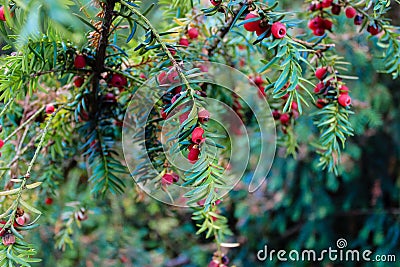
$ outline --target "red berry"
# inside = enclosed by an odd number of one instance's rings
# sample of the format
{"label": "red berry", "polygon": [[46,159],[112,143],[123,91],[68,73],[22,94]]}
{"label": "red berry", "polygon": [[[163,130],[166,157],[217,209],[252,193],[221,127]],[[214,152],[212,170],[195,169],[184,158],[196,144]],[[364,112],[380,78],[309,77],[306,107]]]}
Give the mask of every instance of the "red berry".
{"label": "red berry", "polygon": [[55,109],[53,105],[50,104],[46,106],[45,111],[47,114],[52,114],[53,113]]}
{"label": "red berry", "polygon": [[354,18],[357,12],[356,9],[350,6],[345,9],[345,13],[347,18]]}
{"label": "red berry", "polygon": [[165,174],[164,174],[161,181],[162,185],[170,185],[179,181],[179,177],[178,174],[174,173],[167,173]]}
{"label": "red berry", "polygon": [[0,141],[0,149],[4,146],[4,142],[1,138]]}
{"label": "red berry", "polygon": [[324,77],[327,72],[327,68],[326,67],[322,67],[317,69],[316,68],[315,75],[319,80],[323,80]]}
{"label": "red berry", "polygon": [[204,131],[205,130],[200,127],[197,127],[193,130],[192,135],[192,142],[196,144],[200,144],[204,142],[205,140],[204,136],[203,138]]}
{"label": "red berry", "polygon": [[177,79],[179,76],[178,72],[174,70],[171,70],[168,74],[167,78],[170,83],[175,83],[179,82],[179,79]]}
{"label": "red berry", "polygon": [[187,47],[189,46],[189,42],[188,39],[184,38],[181,38],[179,41],[179,45]]}
{"label": "red berry", "polygon": [[175,95],[174,95],[171,100],[171,104],[173,104],[175,101],[176,103],[176,101],[180,96],[182,94],[179,93]]}
{"label": "red berry", "polygon": [[105,100],[109,102],[115,102],[116,100],[116,98],[114,94],[112,93],[107,93],[105,96]]}
{"label": "red berry", "polygon": [[212,260],[208,265],[207,267],[219,267],[220,265],[218,261]]}
{"label": "red berry", "polygon": [[340,94],[338,98],[338,102],[341,106],[346,107],[350,106],[352,101],[351,102],[351,97],[347,94]]}
{"label": "red berry", "polygon": [[191,39],[197,39],[199,35],[199,32],[197,28],[190,28],[188,31],[188,37]]}
{"label": "red berry", "polygon": [[116,87],[121,88],[127,85],[127,79],[122,75],[117,73],[112,75],[111,82],[112,87]]}
{"label": "red berry", "polygon": [[322,27],[324,23],[324,20],[320,17],[316,17],[312,19],[308,22],[308,25],[309,29],[314,30],[315,30]]}
{"label": "red berry", "polygon": [[25,217],[21,216],[22,217],[17,217],[16,219],[16,223],[21,226],[23,226],[24,225],[26,220],[25,221]]}
{"label": "red berry", "polygon": [[292,110],[298,110],[298,103],[293,101],[291,105]]}
{"label": "red berry", "polygon": [[199,153],[200,155],[200,150],[197,148],[193,148],[195,147],[191,148],[188,154],[188,159],[190,163],[194,164],[198,159]]}
{"label": "red berry", "polygon": [[326,30],[330,30],[332,29],[332,25],[333,25],[332,21],[328,20],[329,19],[324,19],[323,21],[323,25]]}
{"label": "red berry", "polygon": [[256,85],[259,86],[263,84],[264,82],[263,78],[260,76],[256,76],[253,80]]}
{"label": "red berry", "polygon": [[86,60],[85,56],[81,55],[77,55],[75,58],[74,63],[75,68],[80,69],[85,67],[86,65]]}
{"label": "red berry", "polygon": [[317,108],[322,109],[326,104],[324,99],[318,99],[316,103]]}
{"label": "red berry", "polygon": [[53,199],[51,197],[47,197],[45,200],[45,204],[47,205],[51,205],[53,203]]}
{"label": "red berry", "polygon": [[289,123],[290,119],[290,115],[286,113],[282,114],[280,117],[280,121],[283,125],[287,125]]}
{"label": "red berry", "polygon": [[160,72],[160,73],[157,78],[158,83],[161,85],[162,85],[166,84],[168,79],[167,77],[167,73],[164,71]]}
{"label": "red berry", "polygon": [[210,116],[210,112],[209,111],[205,109],[201,109],[198,113],[198,118],[201,123],[204,123],[208,121]]}
{"label": "red berry", "polygon": [[14,235],[10,233],[6,233],[2,238],[3,245],[6,246],[10,245],[15,243],[15,237]]}
{"label": "red berry", "polygon": [[367,30],[371,35],[376,35],[382,30],[380,30],[379,26],[375,25],[368,25]]}
{"label": "red berry", "polygon": [[281,119],[280,118],[281,114],[280,111],[276,110],[274,110],[273,112],[272,110],[272,115],[275,120]]}
{"label": "red berry", "polygon": [[221,4],[222,1],[220,0],[210,0],[210,2],[213,6],[217,6]]}
{"label": "red berry", "polygon": [[[146,75],[144,73],[140,73],[139,78],[143,79],[147,79]],[[175,51],[175,50],[174,49],[174,51]]]}
{"label": "red berry", "polygon": [[[260,20],[258,20],[256,21],[248,22],[244,24],[244,28],[248,31],[252,32],[256,31],[260,31],[261,29],[260,24]],[[248,13],[245,18],[245,20],[247,20],[255,18],[259,18],[260,17],[256,14],[252,13]]]}
{"label": "red berry", "polygon": [[322,91],[325,87],[324,83],[320,82],[321,83],[318,83],[314,89],[314,93],[318,94],[319,93],[321,92],[321,89]]}
{"label": "red berry", "polygon": [[161,111],[161,116],[164,120],[167,119],[168,115],[163,108]]}
{"label": "red berry", "polygon": [[188,117],[190,113],[190,111],[188,111],[184,113],[179,116],[179,120],[181,124],[185,121],[186,121],[186,120]]}
{"label": "red berry", "polygon": [[341,6],[337,4],[332,4],[332,6],[331,10],[332,14],[337,15],[339,15],[341,11]]}
{"label": "red berry", "polygon": [[283,38],[286,34],[286,26],[280,22],[276,22],[272,25],[271,30],[272,34],[275,38],[279,39]]}
{"label": "red berry", "polygon": [[5,15],[4,12],[4,6],[1,6],[0,9],[0,20],[2,21],[6,21]]}
{"label": "red berry", "polygon": [[334,0],[323,0],[321,4],[323,8],[326,8],[331,6],[333,1]]}
{"label": "red berry", "polygon": [[84,82],[84,78],[79,76],[75,76],[74,79],[74,83],[75,87],[79,87],[78,88],[82,86]]}
{"label": "red berry", "polygon": [[313,29],[313,34],[317,36],[321,36],[325,34],[325,29],[323,28],[318,28],[314,30]]}
{"label": "red berry", "polygon": [[348,94],[349,90],[350,89],[346,86],[344,85],[340,85],[342,86],[339,88],[340,93],[343,94]]}
{"label": "red berry", "polygon": [[258,97],[262,99],[263,98],[266,96],[265,87],[261,86],[259,86],[258,89]]}

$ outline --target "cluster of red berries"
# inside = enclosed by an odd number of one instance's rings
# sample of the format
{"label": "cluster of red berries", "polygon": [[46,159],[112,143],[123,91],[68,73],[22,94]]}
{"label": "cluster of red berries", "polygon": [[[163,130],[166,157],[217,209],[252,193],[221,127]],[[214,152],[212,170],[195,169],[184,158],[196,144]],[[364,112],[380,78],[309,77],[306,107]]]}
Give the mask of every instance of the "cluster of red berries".
{"label": "cluster of red berries", "polygon": [[258,89],[258,95],[260,99],[261,97],[261,99],[265,97],[266,96],[264,84],[264,81],[262,77],[258,75],[253,78],[250,77],[252,80],[256,85]]}
{"label": "cluster of red berries", "polygon": [[252,32],[256,32],[256,35],[259,36],[267,32],[266,36],[268,37],[272,34],[276,39],[281,39],[285,37],[287,31],[286,26],[282,23],[278,21],[273,23],[272,25],[268,24],[267,20],[264,19],[260,17],[258,13],[254,13],[250,12],[245,16],[245,20],[252,20],[244,24],[244,28],[248,31]]}
{"label": "cluster of red berries", "polygon": [[332,29],[333,24],[331,20],[322,18],[321,16],[317,16],[309,21],[308,24],[309,29],[311,29],[312,30],[314,35],[319,36],[320,36],[324,35],[326,30],[331,31]]}
{"label": "cluster of red berries", "polygon": [[[343,84],[338,85],[334,78],[331,79],[325,82],[323,81],[329,72],[327,67],[321,67],[316,70],[315,74],[316,78],[320,81],[314,89],[314,93],[319,96],[316,103],[316,106],[321,109],[326,105],[332,100],[336,99],[336,96],[338,102],[341,106],[346,107],[350,106],[352,102],[351,98],[348,93],[349,93],[349,88]],[[337,92],[337,87],[339,92]],[[340,78],[337,79],[340,81]]]}
{"label": "cluster of red berries", "polygon": [[[197,39],[199,35],[199,31],[197,28],[193,27],[192,27],[187,30],[187,37],[181,37],[179,41],[179,45],[186,47],[187,47],[190,45],[190,41],[188,40],[193,40]],[[170,49],[170,50],[173,55],[177,52],[174,50]]]}
{"label": "cluster of red berries", "polygon": [[197,127],[193,130],[191,140],[192,144],[191,144],[188,146],[189,152],[187,157],[190,163],[194,164],[198,159],[199,158],[200,150],[200,146],[204,141],[205,143],[205,138],[203,137],[204,131],[204,129],[199,126],[200,127]]}
{"label": "cluster of red berries", "polygon": [[[0,224],[0,237],[2,238],[2,242],[4,246],[8,246],[14,244],[15,242],[15,237],[14,235],[9,228],[4,228],[8,221],[2,220],[1,219]],[[15,217],[16,215],[15,220],[13,226],[18,228],[18,227],[26,225],[24,224],[29,221],[29,215],[25,213],[22,209],[18,208]]]}

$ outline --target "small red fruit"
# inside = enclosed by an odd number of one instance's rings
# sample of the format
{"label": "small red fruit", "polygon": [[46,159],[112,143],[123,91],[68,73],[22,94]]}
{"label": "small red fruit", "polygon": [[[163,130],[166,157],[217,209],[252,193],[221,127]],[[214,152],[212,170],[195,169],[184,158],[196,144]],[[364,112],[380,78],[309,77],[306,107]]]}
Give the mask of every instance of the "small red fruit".
{"label": "small red fruit", "polygon": [[167,119],[168,115],[163,108],[160,113],[161,113],[161,116],[164,120]]}
{"label": "small red fruit", "polygon": [[283,125],[287,125],[289,123],[290,119],[290,115],[286,113],[282,114],[280,117],[280,121]]}
{"label": "small red fruit", "polygon": [[188,154],[188,159],[190,163],[194,164],[198,159],[199,153],[200,155],[200,150],[197,148],[193,148],[195,147],[191,148]]}
{"label": "small red fruit", "polygon": [[343,94],[348,94],[349,90],[350,89],[346,86],[344,85],[340,85],[342,86],[339,88],[340,93]]}
{"label": "small red fruit", "polygon": [[5,15],[4,12],[4,6],[1,6],[0,9],[0,20],[2,21],[6,21]]}
{"label": "small red fruit", "polygon": [[363,21],[363,16],[359,14],[357,14],[354,18],[354,24],[357,25],[361,25]]}
{"label": "small red fruit", "polygon": [[175,83],[179,82],[179,79],[177,79],[179,76],[178,72],[174,70],[171,70],[168,74],[167,78],[170,83]]}
{"label": "small red fruit", "polygon": [[198,113],[198,118],[201,123],[204,123],[208,121],[210,116],[210,112],[209,111],[205,109],[201,109]]}
{"label": "small red fruit", "polygon": [[111,85],[114,87],[122,88],[127,85],[127,80],[123,75],[116,73],[117,74],[113,74],[111,80]]}
{"label": "small red fruit", "polygon": [[326,8],[331,6],[333,1],[334,0],[323,0],[321,4],[323,8]]}
{"label": "small red fruit", "polygon": [[276,110],[274,110],[273,112],[272,110],[272,115],[275,120],[281,119],[280,118],[281,114],[280,111]]}
{"label": "small red fruit", "polygon": [[84,82],[84,78],[79,76],[75,76],[74,79],[74,83],[75,87],[79,87],[78,88],[82,86]]}
{"label": "small red fruit", "polygon": [[294,101],[293,101],[291,105],[292,110],[298,110],[298,103]]}
{"label": "small red fruit", "polygon": [[324,19],[323,21],[323,25],[326,30],[330,30],[332,29],[332,25],[333,25],[332,21],[328,20],[329,19]]}
{"label": "small red fruit", "polygon": [[[244,28],[248,31],[252,32],[256,31],[260,31],[261,29],[260,24],[260,20],[258,20],[256,21],[248,22],[244,24]],[[260,18],[257,14],[251,13],[250,13],[246,15],[245,20],[253,19],[256,18]]]}
{"label": "small red fruit", "polygon": [[26,220],[25,217],[21,216],[22,217],[17,217],[16,220],[15,220],[18,225],[23,226],[24,225]]}
{"label": "small red fruit", "polygon": [[347,18],[353,18],[355,17],[357,12],[356,9],[350,6],[345,9],[345,13]]}
{"label": "small red fruit", "polygon": [[7,246],[15,243],[15,237],[14,235],[10,233],[6,233],[2,238],[2,242],[4,246]]}
{"label": "small red fruit", "polygon": [[338,97],[338,102],[341,106],[346,107],[350,106],[352,101],[350,96],[347,94],[340,94],[339,99]]}
{"label": "small red fruit", "polygon": [[319,93],[325,88],[325,87],[324,83],[320,82],[321,83],[318,83],[314,89],[314,93],[318,94]]}
{"label": "small red fruit", "polygon": [[192,28],[188,29],[188,37],[191,39],[197,39],[199,35],[199,32],[197,28]]}
{"label": "small red fruit", "polygon": [[197,127],[193,130],[192,135],[192,142],[196,144],[200,144],[204,142],[205,140],[204,136],[203,138],[204,131],[205,130],[200,127]]}
{"label": "small red fruit", "polygon": [[272,34],[275,38],[280,39],[285,37],[287,30],[286,31],[286,26],[280,22],[276,22],[272,25],[271,30]]}
{"label": "small red fruit", "polygon": [[322,67],[317,69],[316,68],[315,75],[319,80],[323,80],[325,75],[326,75],[327,71],[327,68],[326,67]]}
{"label": "small red fruit", "polygon": [[157,78],[157,80],[160,85],[163,85],[167,84],[168,81],[167,74],[165,71],[164,71],[160,72],[160,73]]}
{"label": "small red fruit", "polygon": [[368,25],[367,30],[371,35],[378,35],[376,34],[380,33],[381,29],[380,30],[379,26],[375,25]]}
{"label": "small red fruit", "polygon": [[105,100],[109,102],[115,102],[116,100],[116,98],[114,94],[109,92],[109,94],[108,92],[105,96]]}
{"label": "small red fruit", "polygon": [[74,63],[75,68],[80,69],[85,67],[86,65],[86,60],[85,56],[81,55],[77,55],[75,58]]}
{"label": "small red fruit", "polygon": [[190,113],[190,111],[188,111],[184,113],[179,116],[179,120],[181,124],[185,121],[186,121]]}
{"label": "small red fruit", "polygon": [[0,149],[4,146],[4,142],[1,138],[0,141]]}
{"label": "small red fruit", "polygon": [[189,46],[189,42],[188,39],[184,38],[181,38],[179,41],[179,45],[187,47]]}
{"label": "small red fruit", "polygon": [[256,76],[253,81],[254,81],[254,83],[258,86],[262,85],[264,82],[263,78],[260,76]]}
{"label": "small red fruit", "polygon": [[179,175],[175,173],[167,173],[163,175],[161,182],[163,186],[165,186],[170,185],[179,181]]}
{"label": "small red fruit", "polygon": [[339,15],[341,11],[341,6],[337,4],[332,4],[332,6],[331,10],[332,14],[337,15]]}
{"label": "small red fruit", "polygon": [[324,99],[318,99],[316,103],[317,108],[322,109],[326,104]]}
{"label": "small red fruit", "polygon": [[52,114],[53,113],[55,109],[53,105],[50,104],[46,106],[45,112],[48,114]]}
{"label": "small red fruit", "polygon": [[218,6],[223,2],[220,0],[210,0],[210,3],[214,6]]}
{"label": "small red fruit", "polygon": [[53,203],[53,199],[51,197],[47,197],[45,200],[45,204],[47,205],[51,205]]}
{"label": "small red fruit", "polygon": [[308,22],[308,26],[311,30],[315,30],[322,27],[324,23],[324,20],[320,17],[316,17],[312,19]]}
{"label": "small red fruit", "polygon": [[259,86],[258,89],[258,96],[260,99],[264,99],[262,98],[266,97],[265,87],[263,86]]}
{"label": "small red fruit", "polygon": [[207,267],[219,267],[220,265],[218,261],[212,260],[208,265]]}

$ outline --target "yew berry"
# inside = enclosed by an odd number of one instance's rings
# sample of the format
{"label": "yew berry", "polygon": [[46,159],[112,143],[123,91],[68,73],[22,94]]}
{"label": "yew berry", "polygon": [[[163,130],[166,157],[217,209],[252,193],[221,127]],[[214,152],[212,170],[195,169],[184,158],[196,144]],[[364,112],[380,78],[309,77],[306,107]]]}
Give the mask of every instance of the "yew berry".
{"label": "yew berry", "polygon": [[[260,24],[260,20],[258,20],[256,21],[248,22],[244,24],[244,28],[248,31],[253,32],[258,30],[259,32],[261,29]],[[245,20],[246,20],[257,18],[261,18],[256,14],[252,13],[248,13],[245,18]]]}
{"label": "yew berry", "polygon": [[337,4],[332,4],[332,6],[331,10],[332,14],[337,15],[339,15],[341,11],[341,6]]}
{"label": "yew berry", "polygon": [[263,98],[266,96],[265,87],[261,86],[259,86],[258,89],[258,97],[262,99]]}
{"label": "yew berry", "polygon": [[115,102],[116,100],[116,98],[114,94],[109,92],[109,94],[108,92],[105,96],[105,100],[109,102]]}
{"label": "yew berry", "polygon": [[316,68],[315,74],[316,78],[320,80],[323,80],[327,72],[327,68],[326,67],[322,67],[317,69]]}
{"label": "yew berry", "polygon": [[21,216],[22,217],[17,217],[16,220],[15,220],[18,225],[23,226],[24,225],[26,220],[25,217]]}
{"label": "yew berry", "polygon": [[321,36],[325,34],[325,29],[323,28],[318,28],[314,30],[313,29],[313,34],[317,36]]}
{"label": "yew berry", "polygon": [[167,186],[165,185],[170,185],[179,181],[179,175],[175,173],[171,172],[173,173],[167,173],[162,176],[162,180],[161,181],[162,185]]}
{"label": "yew berry", "polygon": [[52,114],[53,113],[55,109],[53,105],[49,104],[47,106],[46,104],[45,112],[48,114]]}
{"label": "yew berry", "polygon": [[85,67],[86,65],[86,60],[85,56],[81,55],[77,55],[75,58],[74,63],[75,68],[80,69]]}
{"label": "yew berry", "polygon": [[176,54],[176,50],[173,48],[168,48],[168,51],[172,54],[170,55],[175,56]]}
{"label": "yew berry", "polygon": [[210,116],[210,112],[209,111],[205,109],[201,109],[198,113],[198,118],[201,123],[204,123],[208,121]]}
{"label": "yew berry", "polygon": [[276,110],[274,110],[273,112],[272,110],[272,115],[275,120],[281,119],[280,118],[281,114],[280,111]]}
{"label": "yew berry", "polygon": [[205,140],[204,136],[203,138],[204,131],[205,130],[200,127],[197,127],[193,130],[192,135],[192,142],[196,144],[200,144],[204,142]]}
{"label": "yew berry", "polygon": [[361,25],[363,21],[363,16],[359,14],[357,14],[354,18],[354,24],[357,25]]}
{"label": "yew berry", "polygon": [[314,93],[318,94],[319,93],[325,88],[325,87],[324,83],[320,82],[321,83],[318,83],[314,89]]}
{"label": "yew berry", "polygon": [[123,75],[116,73],[117,74],[113,74],[111,80],[111,84],[114,88],[115,87],[121,88],[127,85],[127,80]]}
{"label": "yew berry", "polygon": [[200,150],[198,148],[194,147],[192,148],[191,148],[188,154],[188,159],[190,163],[194,164],[198,159],[200,152]]}
{"label": "yew berry", "polygon": [[340,94],[338,98],[338,102],[341,106],[346,107],[350,106],[352,101],[351,102],[351,98],[347,93],[345,94]]}
{"label": "yew berry", "polygon": [[259,86],[263,84],[264,82],[263,78],[260,76],[256,76],[253,80],[256,85]]}
{"label": "yew berry", "polygon": [[191,39],[197,39],[199,35],[199,32],[197,28],[192,28],[188,29],[188,37]]}
{"label": "yew berry", "polygon": [[322,109],[326,104],[324,99],[318,99],[316,103],[317,108]]}
{"label": "yew berry", "polygon": [[293,101],[291,105],[292,110],[298,110],[298,103],[294,101]]}
{"label": "yew berry", "polygon": [[181,38],[179,41],[179,45],[187,47],[189,46],[189,42],[188,39],[184,38]]}
{"label": "yew berry", "polygon": [[181,124],[185,121],[186,121],[186,120],[188,117],[190,113],[189,111],[188,111],[184,113],[179,116],[179,120]]}
{"label": "yew berry", "polygon": [[4,246],[8,246],[15,243],[15,237],[14,235],[10,233],[6,233],[2,238],[2,242]]}
{"label": "yew berry", "polygon": [[286,34],[286,26],[280,22],[274,22],[271,28],[272,35],[276,38],[279,39],[283,38]]}
{"label": "yew berry", "polygon": [[280,117],[280,121],[283,125],[287,125],[289,123],[290,119],[290,115],[286,113],[282,114]]}
{"label": "yew berry", "polygon": [[210,3],[214,6],[218,6],[223,2],[220,0],[210,0]]}
{"label": "yew berry", "polygon": [[51,197],[47,197],[45,200],[45,204],[47,205],[51,205],[53,203],[53,199]]}
{"label": "yew berry", "polygon": [[332,21],[328,20],[329,19],[324,19],[323,21],[323,25],[326,30],[330,30],[332,29],[332,25],[333,25]]}
{"label": "yew berry", "polygon": [[2,21],[6,21],[4,9],[4,6],[1,6],[0,9],[0,20]]}
{"label": "yew berry", "polygon": [[208,265],[208,267],[219,267],[220,265],[218,261],[214,260],[212,260]]}
{"label": "yew berry", "polygon": [[160,85],[162,85],[166,84],[168,80],[167,73],[164,71],[163,71],[158,75],[157,80]]}
{"label": "yew berry", "polygon": [[167,78],[170,83],[174,83],[179,82],[178,79],[175,78],[178,78],[179,75],[177,71],[173,70],[169,72]]}
{"label": "yew berry", "polygon": [[349,88],[347,86],[343,85],[341,85],[339,89],[340,93],[343,94],[348,94],[349,90]]}
{"label": "yew berry", "polygon": [[1,138],[0,141],[0,149],[4,146],[4,142]]}
{"label": "yew berry", "polygon": [[355,17],[357,12],[356,9],[350,6],[345,9],[345,13],[347,18],[353,18]]}
{"label": "yew berry", "polygon": [[82,86],[84,82],[84,78],[80,76],[75,76],[74,79],[74,83],[75,87],[79,87],[78,88]]}
{"label": "yew berry", "polygon": [[311,30],[315,30],[322,27],[324,24],[324,20],[320,17],[316,17],[312,19],[308,22],[308,26]]}
{"label": "yew berry", "polygon": [[323,8],[327,8],[331,6],[333,2],[333,0],[323,0],[321,4],[321,5]]}
{"label": "yew berry", "polygon": [[371,35],[376,35],[382,30],[380,30],[379,26],[375,25],[368,25],[367,30]]}
{"label": "yew berry", "polygon": [[180,97],[180,93],[175,95],[174,95],[171,100],[171,104],[172,104]]}
{"label": "yew berry", "polygon": [[168,115],[163,108],[160,113],[161,113],[161,116],[164,120],[167,119]]}
{"label": "yew berry", "polygon": [[146,75],[144,73],[140,73],[139,76],[139,78],[143,79],[147,79]]}

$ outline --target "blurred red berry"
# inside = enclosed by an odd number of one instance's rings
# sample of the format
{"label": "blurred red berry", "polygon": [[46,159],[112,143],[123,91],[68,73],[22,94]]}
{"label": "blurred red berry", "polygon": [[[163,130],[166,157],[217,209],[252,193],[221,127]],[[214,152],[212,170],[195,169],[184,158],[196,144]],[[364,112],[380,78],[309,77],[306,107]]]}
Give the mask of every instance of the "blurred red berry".
{"label": "blurred red berry", "polygon": [[21,216],[19,217],[17,217],[15,221],[16,221],[16,222],[19,226],[23,226],[24,225],[26,221],[25,217]]}
{"label": "blurred red berry", "polygon": [[111,84],[114,88],[115,87],[121,88],[127,85],[127,80],[123,75],[116,73],[117,74],[113,74],[111,80]]}
{"label": "blurred red berry", "polygon": [[197,148],[194,148],[190,149],[190,150],[188,154],[188,159],[190,163],[194,164],[198,159],[200,152],[201,151]]}
{"label": "blurred red berry", "polygon": [[368,25],[367,30],[371,35],[378,35],[376,34],[380,33],[381,30],[380,30],[379,26],[375,25]]}
{"label": "blurred red berry", "polygon": [[318,28],[314,30],[313,29],[313,34],[317,36],[323,36],[325,33],[325,29],[323,28]]}
{"label": "blurred red berry", "polygon": [[75,87],[79,87],[78,88],[82,86],[84,82],[84,78],[80,76],[75,76],[74,79],[74,83]]}
{"label": "blurred red berry", "polygon": [[259,86],[263,84],[264,82],[263,78],[260,76],[256,76],[253,80],[255,84]]}
{"label": "blurred red berry", "polygon": [[327,71],[327,68],[326,67],[322,67],[317,69],[316,68],[315,74],[316,78],[320,80],[323,80],[325,75],[326,75]]}
{"label": "blurred red berry", "polygon": [[221,4],[222,1],[220,0],[210,0],[210,2],[213,6],[217,6]]}
{"label": "blurred red berry", "polygon": [[197,127],[193,130],[192,135],[192,142],[196,144],[200,144],[204,142],[205,140],[204,136],[203,138],[204,131],[205,130],[200,127]]}
{"label": "blurred red berry", "polygon": [[197,39],[199,35],[199,32],[197,28],[192,28],[188,29],[188,37],[191,39]]}
{"label": "blurred red berry", "polygon": [[354,18],[354,24],[357,25],[361,25],[363,21],[363,16],[359,14],[357,14]]}
{"label": "blurred red berry", "polygon": [[48,105],[46,105],[45,112],[48,114],[52,114],[55,110],[54,106],[50,104]]}
{"label": "blurred red berry", "polygon": [[317,94],[321,92],[321,89],[322,91],[325,87],[324,83],[320,82],[319,82],[314,89],[314,93],[315,93]]}
{"label": "blurred red berry", "polygon": [[292,110],[298,110],[298,103],[294,101],[293,101],[291,105]]}
{"label": "blurred red berry", "polygon": [[328,19],[324,19],[323,21],[323,25],[326,30],[332,30],[332,25],[333,25],[332,21],[331,21]]}
{"label": "blurred red berry", "polygon": [[352,101],[350,96],[346,93],[347,94],[340,94],[338,98],[338,102],[341,106],[346,107],[350,106]]}
{"label": "blurred red berry", "polygon": [[343,85],[341,85],[339,89],[340,93],[343,94],[348,94],[349,90],[349,88],[347,86]]}
{"label": "blurred red berry", "polygon": [[321,5],[323,8],[327,8],[331,6],[333,2],[333,0],[323,0],[321,4]]}
{"label": "blurred red berry", "polygon": [[280,121],[283,125],[287,125],[289,123],[290,119],[290,115],[286,113],[282,114],[280,117]]}
{"label": "blurred red berry", "polygon": [[332,6],[331,10],[332,14],[337,15],[339,15],[341,11],[341,6],[337,4],[332,4]]}
{"label": "blurred red berry", "polygon": [[85,56],[81,55],[77,55],[75,58],[74,63],[75,68],[80,69],[85,67],[86,65],[86,60]]}
{"label": "blurred red berry", "polygon": [[4,246],[8,246],[15,243],[15,237],[14,235],[10,233],[6,233],[2,238],[2,242]]}
{"label": "blurred red berry", "polygon": [[178,72],[174,70],[173,70],[169,72],[167,76],[168,81],[171,83],[175,83],[179,82],[179,79],[177,79],[179,76]]}
{"label": "blurred red berry", "polygon": [[350,6],[345,9],[345,13],[347,18],[354,18],[357,12],[356,9]]}
{"label": "blurred red berry", "polygon": [[111,102],[115,102],[116,100],[116,98],[114,94],[109,92],[110,93],[106,93],[105,98],[106,101]]}
{"label": "blurred red berry", "polygon": [[186,120],[188,117],[190,113],[190,111],[188,111],[184,113],[179,116],[179,120],[181,124],[185,121],[186,121]]}
{"label": "blurred red berry", "polygon": [[4,142],[1,138],[0,141],[0,149],[4,146]]}
{"label": "blurred red berry", "polygon": [[317,108],[322,109],[326,104],[324,99],[318,99],[316,103]]}
{"label": "blurred red berry", "polygon": [[[248,31],[253,32],[258,30],[260,31],[261,29],[260,24],[260,20],[258,20],[256,21],[248,22],[244,24],[244,28]],[[248,13],[245,18],[245,20],[253,19],[255,18],[259,18],[259,16],[253,13]]]}
{"label": "blurred red berry", "polygon": [[51,197],[47,197],[45,200],[45,204],[47,205],[51,205],[53,203],[53,199]]}
{"label": "blurred red berry", "polygon": [[189,42],[188,39],[184,38],[181,38],[179,41],[179,45],[187,47],[189,46]]}
{"label": "blurred red berry", "polygon": [[316,17],[312,19],[308,22],[308,25],[309,29],[314,30],[315,30],[322,27],[324,23],[324,20],[320,17]]}
{"label": "blurred red berry", "polygon": [[171,172],[173,173],[168,173],[164,174],[161,181],[162,185],[167,186],[165,185],[170,185],[179,181],[179,175],[175,173]]}
{"label": "blurred red berry", "polygon": [[281,119],[280,118],[281,114],[280,111],[276,110],[274,110],[273,112],[272,110],[272,115],[275,120]]}
{"label": "blurred red berry", "polygon": [[210,112],[209,111],[205,109],[201,109],[198,113],[198,118],[201,123],[204,123],[208,121],[210,116]]}
{"label": "blurred red berry", "polygon": [[158,83],[161,85],[162,85],[166,84],[168,80],[167,75],[168,74],[164,71],[160,72],[160,73],[157,78]]}

